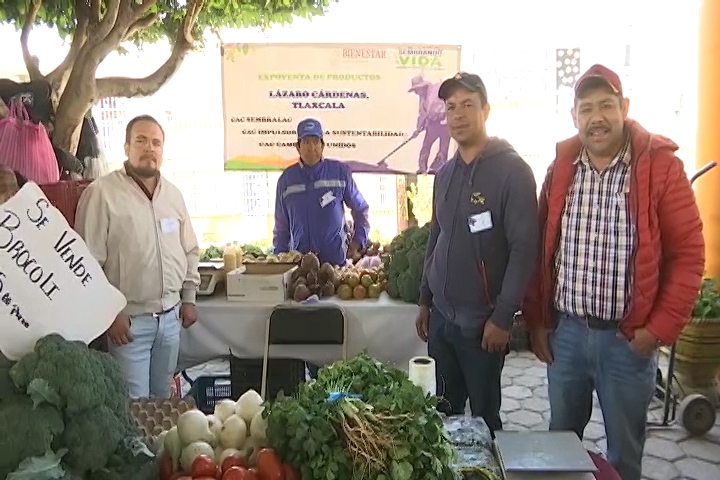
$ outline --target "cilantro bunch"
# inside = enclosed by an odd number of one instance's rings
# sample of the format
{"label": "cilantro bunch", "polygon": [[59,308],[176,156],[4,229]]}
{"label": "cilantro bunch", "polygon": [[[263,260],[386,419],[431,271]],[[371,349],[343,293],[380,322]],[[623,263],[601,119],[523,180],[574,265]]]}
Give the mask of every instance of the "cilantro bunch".
{"label": "cilantro bunch", "polygon": [[[456,478],[451,467],[455,459],[455,452],[444,429],[442,418],[436,410],[435,397],[425,396],[422,390],[410,381],[405,373],[385,366],[363,354],[347,361],[341,361],[320,370],[317,380],[301,385],[297,396],[293,398],[281,396],[266,407],[268,441],[283,459],[301,469],[303,478],[337,480],[450,480]],[[331,395],[340,392],[348,395]]]}

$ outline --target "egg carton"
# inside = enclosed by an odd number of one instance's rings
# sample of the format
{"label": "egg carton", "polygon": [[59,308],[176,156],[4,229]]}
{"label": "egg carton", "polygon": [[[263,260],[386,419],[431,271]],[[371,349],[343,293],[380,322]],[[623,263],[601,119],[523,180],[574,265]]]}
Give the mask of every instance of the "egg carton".
{"label": "egg carton", "polygon": [[169,430],[176,425],[179,415],[185,412],[196,408],[194,400],[190,398],[173,397],[164,399],[160,398],[142,398],[131,401],[130,406],[131,415],[137,423],[143,437],[147,441],[151,441],[163,432]]}

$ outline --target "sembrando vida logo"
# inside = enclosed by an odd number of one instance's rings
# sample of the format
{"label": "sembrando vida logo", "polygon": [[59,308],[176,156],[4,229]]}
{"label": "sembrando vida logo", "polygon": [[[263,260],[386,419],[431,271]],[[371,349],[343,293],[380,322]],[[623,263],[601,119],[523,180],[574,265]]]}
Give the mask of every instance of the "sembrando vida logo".
{"label": "sembrando vida logo", "polygon": [[443,49],[432,47],[405,47],[398,49],[396,60],[396,66],[399,68],[437,69],[442,68],[442,64],[441,60],[443,55]]}

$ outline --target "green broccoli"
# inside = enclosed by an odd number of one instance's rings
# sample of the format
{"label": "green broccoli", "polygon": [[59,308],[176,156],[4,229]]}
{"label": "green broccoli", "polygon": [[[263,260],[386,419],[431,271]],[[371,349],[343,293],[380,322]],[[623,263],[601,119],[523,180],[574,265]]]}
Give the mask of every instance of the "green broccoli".
{"label": "green broccoli", "polygon": [[419,299],[419,293],[420,279],[414,277],[410,271],[403,272],[398,279],[398,288],[400,299],[408,303],[417,303]]}
{"label": "green broccoli", "polygon": [[68,449],[68,453],[64,460],[73,471],[79,473],[93,472],[104,468],[111,457],[127,434],[126,426],[114,414],[108,407],[101,405],[85,412],[81,415],[67,417],[65,430],[62,436],[62,446]]}
{"label": "green broccoli", "polygon": [[[33,352],[27,355],[10,368],[9,375],[20,397],[31,407],[36,404],[39,411],[50,408],[60,416],[60,428],[52,444],[54,451],[63,448],[69,450],[63,461],[75,476],[94,475],[90,473],[106,468],[111,460],[119,460],[115,466],[121,469],[132,461],[123,446],[139,437],[139,429],[129,410],[129,397],[125,381],[117,363],[109,354],[89,349],[84,343],[68,341],[59,336],[52,334],[37,341]],[[38,445],[39,453],[44,455],[46,442],[23,442],[12,435],[13,440],[23,445],[28,444]],[[0,419],[10,411],[3,400],[0,404]],[[12,468],[31,453],[27,453],[14,461]],[[18,416],[34,418],[34,413]],[[0,423],[0,431],[13,431],[4,429]],[[35,422],[27,422],[39,429]]]}
{"label": "green broccoli", "polygon": [[127,465],[116,467],[102,469],[92,474],[92,480],[155,480],[159,478],[159,469],[155,460],[138,465]]}
{"label": "green broccoli", "polygon": [[408,253],[407,257],[408,261],[408,271],[412,274],[413,278],[417,280],[418,290],[424,267],[425,255],[425,248],[416,248]]}
{"label": "green broccoli", "polygon": [[102,365],[104,374],[103,378],[105,385],[105,399],[103,404],[111,410],[124,424],[132,429],[136,428],[135,421],[130,413],[128,401],[129,397],[129,393],[126,382],[118,363],[110,354],[90,350]]}
{"label": "green broccoli", "polygon": [[425,254],[430,233],[430,226],[427,224],[421,227],[413,226],[403,231],[393,239],[393,249],[388,267],[388,281],[387,290],[389,295],[394,298],[398,298],[409,303],[417,303],[419,299],[419,292],[424,266]]}
{"label": "green broccoli", "polygon": [[16,387],[27,392],[33,379],[44,379],[57,394],[62,402],[58,407],[67,414],[80,413],[105,403],[108,394],[106,382],[97,380],[104,378],[104,368],[102,363],[97,357],[98,352],[90,349],[83,342],[70,342],[58,335],[52,334],[42,338],[37,341],[33,352],[25,356],[11,368],[10,375]]}
{"label": "green broccoli", "polygon": [[8,395],[0,401],[0,432],[4,432],[0,437],[0,478],[5,478],[11,472],[15,470],[22,460],[28,457],[41,456],[51,449],[54,441],[64,430],[64,424],[61,412],[53,406],[46,403],[34,408],[30,397],[22,394]]}
{"label": "green broccoli", "polygon": [[4,398],[16,395],[14,394],[19,393],[11,379],[9,374],[10,366],[0,366],[0,403]]}
{"label": "green broccoli", "polygon": [[388,274],[394,276],[407,270],[409,266],[407,250],[401,248],[393,253],[389,268]]}

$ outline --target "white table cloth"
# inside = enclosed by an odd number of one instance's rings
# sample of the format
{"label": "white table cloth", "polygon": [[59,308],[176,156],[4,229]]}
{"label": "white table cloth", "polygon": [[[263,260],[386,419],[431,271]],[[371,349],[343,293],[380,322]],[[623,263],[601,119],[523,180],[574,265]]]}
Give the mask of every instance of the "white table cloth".
{"label": "white table cloth", "polygon": [[[194,367],[214,359],[225,358],[231,354],[241,358],[263,358],[266,322],[275,305],[252,303],[229,302],[224,297],[206,298],[198,297],[198,323],[182,332],[178,370]],[[335,303],[343,308],[348,324],[347,339],[348,359],[364,351],[377,360],[407,371],[409,360],[414,356],[427,354],[427,345],[418,338],[414,324],[417,312],[417,306],[393,300],[384,294],[378,299],[342,301],[335,298],[326,301]],[[271,357],[298,358],[323,365],[340,359],[342,350],[335,346],[283,346],[271,346]]]}

